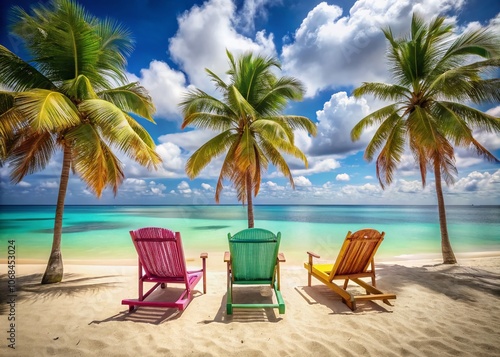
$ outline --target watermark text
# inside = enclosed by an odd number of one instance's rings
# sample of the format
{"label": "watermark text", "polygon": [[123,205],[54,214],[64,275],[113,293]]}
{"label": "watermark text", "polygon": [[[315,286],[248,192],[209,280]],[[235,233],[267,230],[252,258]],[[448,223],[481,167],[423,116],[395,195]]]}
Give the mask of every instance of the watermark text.
{"label": "watermark text", "polygon": [[8,322],[7,327],[7,339],[9,348],[15,349],[16,345],[16,300],[17,296],[16,287],[16,247],[15,240],[7,240],[8,246],[7,250],[8,254],[7,259],[7,302],[6,300],[7,308],[7,318]]}

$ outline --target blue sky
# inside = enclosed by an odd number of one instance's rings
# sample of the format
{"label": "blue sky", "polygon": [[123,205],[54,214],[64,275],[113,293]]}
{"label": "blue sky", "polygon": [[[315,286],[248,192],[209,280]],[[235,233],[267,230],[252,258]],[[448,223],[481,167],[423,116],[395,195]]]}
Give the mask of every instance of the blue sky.
{"label": "blue sky", "polygon": [[[227,67],[226,48],[235,54],[247,51],[276,56],[282,63],[282,75],[290,75],[300,79],[306,86],[307,92],[303,102],[291,102],[286,112],[306,116],[318,124],[318,136],[314,138],[297,132],[296,143],[308,157],[308,170],[298,161],[290,160],[296,187],[293,191],[287,180],[271,167],[263,179],[257,204],[436,204],[433,173],[427,176],[427,186],[422,188],[419,173],[410,154],[405,155],[392,185],[382,190],[377,180],[374,163],[364,162],[363,151],[372,133],[368,130],[357,143],[350,142],[350,130],[361,118],[383,104],[368,97],[356,100],[351,95],[352,90],[364,81],[390,82],[385,54],[387,44],[379,28],[390,26],[395,33],[407,34],[412,12],[417,11],[428,19],[440,13],[456,24],[459,32],[469,28],[493,26],[500,30],[500,3],[495,0],[388,0],[384,1],[362,0],[355,1],[247,0],[168,1],[158,0],[101,1],[81,0],[81,4],[96,17],[112,17],[129,29],[136,43],[127,68],[130,81],[139,81],[147,88],[157,108],[156,125],[141,120],[157,143],[157,150],[163,159],[163,165],[155,172],[149,172],[124,156],[120,157],[125,166],[126,177],[116,197],[107,189],[99,200],[91,194],[77,176],[71,176],[66,204],[213,204],[215,187],[221,161],[215,160],[193,181],[184,173],[184,165],[189,155],[214,134],[206,131],[179,128],[182,120],[177,104],[188,88],[197,87],[214,94],[214,88],[204,70],[208,68],[223,77]],[[458,174],[455,185],[445,189],[446,204],[500,204],[500,165],[486,162],[471,151],[456,150]],[[0,204],[55,204],[61,165],[61,155],[56,155],[44,171],[28,176],[18,185],[9,183],[9,167],[0,168]],[[7,9],[15,4],[27,9],[37,1],[19,0],[3,0],[0,5],[0,42],[18,55],[23,53],[19,41],[7,32]],[[477,137],[484,146],[500,158],[500,135],[478,132]],[[220,203],[237,203],[235,192],[227,183]],[[500,115],[499,103],[480,108],[496,116]]]}

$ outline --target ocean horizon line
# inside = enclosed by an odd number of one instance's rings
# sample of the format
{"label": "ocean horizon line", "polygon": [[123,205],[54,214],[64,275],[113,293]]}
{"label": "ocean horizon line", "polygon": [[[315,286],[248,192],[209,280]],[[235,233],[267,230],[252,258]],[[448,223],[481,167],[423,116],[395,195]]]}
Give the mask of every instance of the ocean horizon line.
{"label": "ocean horizon line", "polygon": [[[316,204],[294,203],[293,204],[287,203],[282,204],[276,203],[270,204],[254,204],[253,207],[284,206],[290,206],[339,207],[361,207],[365,206],[374,207],[437,207],[439,204],[361,204],[324,204],[320,203]],[[105,203],[99,204],[65,204],[65,207],[88,207],[111,206],[129,207],[133,206],[140,207],[165,207],[188,206],[206,206],[204,207],[213,206],[215,207],[220,206],[228,207],[239,206],[245,206],[247,205],[234,203],[222,204],[189,204],[185,203],[175,204],[117,204]],[[30,207],[55,207],[57,204],[0,204],[0,207],[17,207],[21,206]],[[447,204],[446,207],[500,207],[500,204]]]}

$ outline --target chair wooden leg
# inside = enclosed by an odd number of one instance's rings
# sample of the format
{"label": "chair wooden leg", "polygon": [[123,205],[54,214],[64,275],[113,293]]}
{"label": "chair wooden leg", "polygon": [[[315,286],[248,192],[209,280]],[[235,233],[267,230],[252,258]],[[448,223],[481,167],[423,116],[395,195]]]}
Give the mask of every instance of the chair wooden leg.
{"label": "chair wooden leg", "polygon": [[349,279],[345,279],[343,287],[344,290],[348,289],[347,288]]}
{"label": "chair wooden leg", "polygon": [[309,264],[308,275],[308,286],[311,286],[312,269],[313,263],[313,259],[312,255],[309,255],[308,264]]}
{"label": "chair wooden leg", "polygon": [[207,261],[203,260],[203,293],[206,294],[206,286],[207,282],[205,281],[207,281],[206,270],[206,262]]}
{"label": "chair wooden leg", "polygon": [[226,311],[227,315],[232,315],[233,311],[232,302],[232,285],[229,279],[228,282],[226,299]]}

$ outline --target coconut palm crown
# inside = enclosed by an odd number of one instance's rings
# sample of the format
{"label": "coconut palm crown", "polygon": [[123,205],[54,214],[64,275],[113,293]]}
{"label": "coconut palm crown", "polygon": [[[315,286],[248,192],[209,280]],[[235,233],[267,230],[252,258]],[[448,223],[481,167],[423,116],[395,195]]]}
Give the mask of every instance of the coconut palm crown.
{"label": "coconut palm crown", "polygon": [[286,115],[282,113],[289,100],[301,100],[305,89],[297,79],[289,77],[277,77],[273,70],[280,69],[280,63],[273,57],[256,56],[251,53],[246,53],[235,59],[231,53],[227,51],[230,68],[227,73],[230,79],[227,83],[210,70],[205,69],[223,96],[220,100],[199,89],[189,91],[180,105],[184,116],[182,128],[189,126],[220,132],[195,151],[186,163],[186,172],[191,179],[195,177],[214,159],[225,154],[215,192],[215,201],[219,202],[224,180],[232,182],[238,196],[238,200],[248,205],[248,227],[254,227],[253,208],[253,196],[258,194],[262,177],[271,162],[290,182],[290,186],[294,187],[292,174],[283,154],[287,154],[301,159],[307,167],[307,159],[301,150],[294,144],[294,129],[306,130],[311,135],[316,135],[316,125],[306,117],[294,115]]}
{"label": "coconut palm crown", "polygon": [[53,245],[46,271],[42,279],[42,284],[62,281],[63,269],[61,251],[62,220],[65,197],[71,170],[87,184],[88,189],[100,197],[105,188],[110,187],[115,194],[124,178],[123,165],[113,151],[118,150],[148,168],[154,168],[161,161],[155,150],[155,143],[145,129],[132,117],[131,112],[153,122],[154,106],[146,90],[137,83],[127,83],[125,72],[126,58],[132,50],[132,43],[129,32],[111,20],[100,20],[90,15],[78,4],[70,0],[54,0],[46,5],[34,5],[32,16],[17,6],[13,8],[11,31],[23,41],[30,59],[26,61],[5,47],[0,45],[0,87],[9,89],[0,92],[0,153],[1,161],[10,165],[12,182],[18,183],[27,175],[45,169],[58,150],[63,151],[61,178],[57,202]]}
{"label": "coconut palm crown", "polygon": [[487,29],[471,30],[457,36],[453,32],[453,24],[447,24],[444,17],[437,17],[429,22],[414,14],[412,18],[409,37],[395,38],[390,28],[383,30],[389,44],[388,57],[394,84],[378,83],[364,83],[352,93],[357,97],[372,93],[376,98],[392,103],[368,115],[355,125],[351,133],[352,140],[358,140],[364,129],[374,125],[379,126],[365,151],[364,157],[370,162],[378,151],[376,162],[377,176],[382,187],[391,183],[406,146],[411,151],[420,170],[422,183],[425,187],[428,166],[433,169],[439,210],[443,263],[457,263],[449,240],[441,181],[449,185],[453,183],[457,173],[454,147],[463,147],[473,149],[481,156],[490,161],[499,161],[474,136],[474,128],[489,132],[500,132],[500,119],[469,106],[474,103],[500,102],[500,80],[491,75],[500,64],[500,41],[497,33]]}

